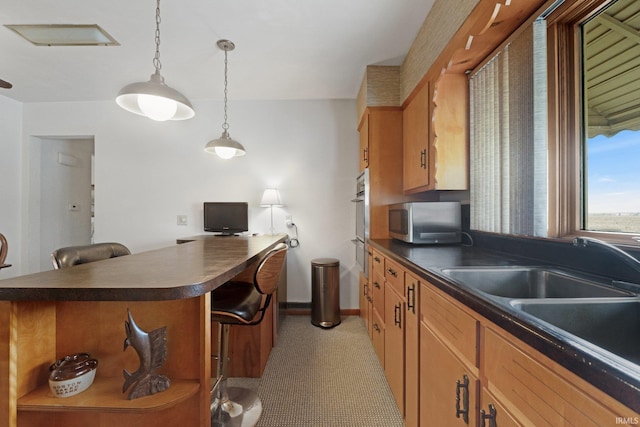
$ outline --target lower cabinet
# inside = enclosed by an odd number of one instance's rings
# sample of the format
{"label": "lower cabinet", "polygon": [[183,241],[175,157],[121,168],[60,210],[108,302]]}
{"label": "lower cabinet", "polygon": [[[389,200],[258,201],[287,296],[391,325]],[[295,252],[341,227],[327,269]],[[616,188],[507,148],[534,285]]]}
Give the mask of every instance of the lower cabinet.
{"label": "lower cabinet", "polygon": [[477,416],[478,380],[475,374],[458,359],[455,355],[436,335],[425,323],[421,323],[420,330],[420,426],[427,427],[446,426],[450,427],[461,426],[476,426]]}
{"label": "lower cabinet", "polygon": [[640,419],[640,415],[609,396],[469,308],[422,277],[418,278],[407,268],[375,251],[368,281],[361,279],[361,305],[367,312],[364,316],[371,321],[371,338],[406,427],[448,427],[577,426],[604,426],[623,421]]}
{"label": "lower cabinet", "polygon": [[405,364],[404,368],[405,384],[405,427],[417,427],[419,424],[419,414],[420,410],[419,405],[419,312],[418,308],[420,284],[417,278],[405,271],[405,337]]}
{"label": "lower cabinet", "polygon": [[404,340],[404,303],[403,299],[395,290],[391,285],[387,284],[385,292],[385,317],[386,321],[385,336],[385,358],[384,371],[391,390],[401,414],[404,416],[404,359],[405,355]]}

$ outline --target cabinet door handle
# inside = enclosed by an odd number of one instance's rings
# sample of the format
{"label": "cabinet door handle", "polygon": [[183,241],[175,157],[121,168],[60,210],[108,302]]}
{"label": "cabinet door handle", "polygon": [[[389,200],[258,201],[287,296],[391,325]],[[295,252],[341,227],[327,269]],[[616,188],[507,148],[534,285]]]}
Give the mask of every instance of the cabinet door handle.
{"label": "cabinet door handle", "polygon": [[373,329],[378,333],[380,333],[381,332],[380,327],[376,324],[378,323],[374,323],[373,325]]}
{"label": "cabinet door handle", "polygon": [[380,284],[376,281],[374,281],[374,287],[378,288],[376,289],[381,289],[381,288]]}
{"label": "cabinet door handle", "polygon": [[470,424],[469,423],[469,388],[468,390],[469,381],[468,377],[465,373],[462,383],[460,380],[456,380],[456,418],[460,418],[461,415],[466,425]]}
{"label": "cabinet door handle", "polygon": [[402,313],[401,308],[401,304],[399,303],[395,305],[394,306],[394,324],[400,328],[401,328],[401,315]]}
{"label": "cabinet door handle", "polygon": [[392,276],[397,278],[397,272],[390,268],[388,268],[387,271],[391,276],[392,274]]}
{"label": "cabinet door handle", "polygon": [[381,262],[380,258],[376,256],[375,258],[374,256],[374,260],[376,263],[380,263]]}
{"label": "cabinet door handle", "polygon": [[496,417],[497,413],[495,406],[492,404],[488,404],[489,414],[487,414],[483,408],[481,411],[481,417],[482,427],[486,427],[485,420],[489,420],[489,427],[497,427]]}
{"label": "cabinet door handle", "polygon": [[368,283],[364,283],[363,288],[363,296],[368,296],[368,287],[369,287]]}
{"label": "cabinet door handle", "polygon": [[412,283],[407,289],[407,310],[413,312],[411,313],[415,314],[415,283]]}
{"label": "cabinet door handle", "polygon": [[424,169],[426,169],[426,149],[422,149],[420,153],[420,167]]}
{"label": "cabinet door handle", "polygon": [[363,155],[363,160],[366,164],[369,160],[368,159],[368,148],[364,148]]}

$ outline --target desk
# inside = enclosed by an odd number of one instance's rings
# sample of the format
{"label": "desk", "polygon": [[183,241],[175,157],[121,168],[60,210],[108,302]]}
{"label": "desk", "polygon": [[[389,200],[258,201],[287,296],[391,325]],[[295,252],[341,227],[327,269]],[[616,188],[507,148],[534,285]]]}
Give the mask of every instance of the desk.
{"label": "desk", "polygon": [[[13,427],[87,425],[104,427],[118,425],[209,426],[209,384],[211,376],[211,332],[209,292],[258,261],[271,248],[285,239],[286,235],[222,238],[211,237],[165,248],[63,269],[0,280],[0,427]],[[122,369],[135,370],[139,364],[135,350],[123,351],[124,328],[128,308],[137,322],[146,332],[166,325],[167,332],[168,358],[161,371],[173,381],[168,391],[129,401],[122,392]],[[68,398],[54,398],[49,394],[47,382],[49,364],[62,356],[86,350],[99,361],[95,382],[87,391]]]}

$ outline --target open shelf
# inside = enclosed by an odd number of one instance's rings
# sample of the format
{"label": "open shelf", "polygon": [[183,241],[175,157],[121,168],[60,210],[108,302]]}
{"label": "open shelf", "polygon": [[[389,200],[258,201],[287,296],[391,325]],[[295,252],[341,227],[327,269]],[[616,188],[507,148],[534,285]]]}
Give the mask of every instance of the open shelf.
{"label": "open shelf", "polygon": [[173,406],[189,398],[198,392],[200,386],[197,380],[172,380],[169,389],[159,393],[128,401],[126,394],[121,393],[123,378],[96,378],[93,384],[86,390],[74,396],[62,398],[55,397],[51,392],[47,383],[17,400],[17,411],[44,411],[55,412],[78,411],[92,411],[130,413],[141,413],[162,410]]}

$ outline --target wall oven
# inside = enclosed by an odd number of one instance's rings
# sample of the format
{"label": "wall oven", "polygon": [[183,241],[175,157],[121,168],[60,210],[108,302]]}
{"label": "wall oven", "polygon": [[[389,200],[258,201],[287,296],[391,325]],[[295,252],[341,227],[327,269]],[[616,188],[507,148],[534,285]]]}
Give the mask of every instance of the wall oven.
{"label": "wall oven", "polygon": [[356,208],[356,237],[351,241],[355,244],[356,254],[356,260],[361,272],[368,278],[368,249],[367,240],[369,237],[369,170],[365,169],[358,177],[356,183],[356,197],[352,200],[355,204]]}

